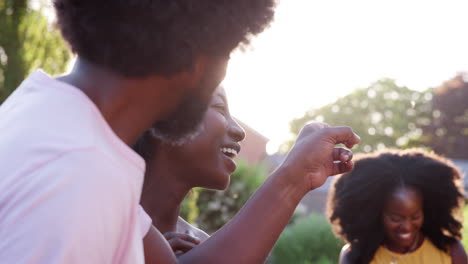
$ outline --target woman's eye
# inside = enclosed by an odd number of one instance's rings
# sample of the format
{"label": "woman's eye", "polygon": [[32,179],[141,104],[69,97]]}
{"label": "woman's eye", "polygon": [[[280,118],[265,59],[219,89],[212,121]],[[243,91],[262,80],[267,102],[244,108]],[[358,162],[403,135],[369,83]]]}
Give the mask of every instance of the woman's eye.
{"label": "woman's eye", "polygon": [[224,114],[226,110],[226,107],[223,105],[217,104],[219,105],[214,105],[213,107],[223,112]]}
{"label": "woman's eye", "polygon": [[401,218],[399,217],[394,216],[390,216],[390,220],[394,222],[400,222],[401,220]]}
{"label": "woman's eye", "polygon": [[413,216],[412,219],[413,220],[418,220],[422,217],[419,215],[415,215],[417,216]]}

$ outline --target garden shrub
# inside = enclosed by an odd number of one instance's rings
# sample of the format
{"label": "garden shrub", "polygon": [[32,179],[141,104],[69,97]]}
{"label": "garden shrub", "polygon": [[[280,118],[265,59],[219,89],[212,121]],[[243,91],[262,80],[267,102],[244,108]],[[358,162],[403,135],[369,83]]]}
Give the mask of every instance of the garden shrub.
{"label": "garden shrub", "polygon": [[335,237],[329,224],[325,217],[314,213],[306,217],[299,219],[285,229],[274,248],[269,259],[269,263],[280,264],[308,264],[310,263],[319,264],[338,263],[339,253],[344,243]]}

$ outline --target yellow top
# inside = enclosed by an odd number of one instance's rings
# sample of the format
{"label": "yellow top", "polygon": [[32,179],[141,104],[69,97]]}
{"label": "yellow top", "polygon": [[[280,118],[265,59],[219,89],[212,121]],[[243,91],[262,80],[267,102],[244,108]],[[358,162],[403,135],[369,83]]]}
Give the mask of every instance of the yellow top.
{"label": "yellow top", "polygon": [[425,238],[423,244],[416,250],[410,253],[406,254],[401,254],[392,252],[382,246],[379,247],[376,252],[373,259],[370,264],[428,264],[432,263],[443,264],[448,264],[452,263],[450,255],[443,251],[437,248],[430,240]]}

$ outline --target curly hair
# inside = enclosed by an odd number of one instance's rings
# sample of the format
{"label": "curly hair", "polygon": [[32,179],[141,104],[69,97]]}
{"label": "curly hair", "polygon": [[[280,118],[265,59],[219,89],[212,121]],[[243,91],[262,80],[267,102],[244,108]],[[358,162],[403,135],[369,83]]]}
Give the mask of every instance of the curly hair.
{"label": "curly hair", "polygon": [[463,205],[464,195],[462,184],[462,176],[458,169],[449,161],[435,154],[416,149],[402,151],[390,150],[368,154],[357,158],[354,169],[350,172],[342,175],[337,178],[329,195],[327,207],[327,214],[337,236],[350,244],[349,260],[353,263],[370,263],[376,251],[383,241],[385,235],[382,220],[382,212],[386,198],[397,189],[403,186],[412,188],[420,192],[423,197],[424,222],[421,231],[429,239],[440,249],[447,252],[450,245],[461,238],[462,223],[457,219]]}
{"label": "curly hair", "polygon": [[200,55],[228,57],[231,51],[240,45],[248,45],[251,37],[263,31],[273,19],[274,14],[275,0],[165,0],[53,0],[57,15],[59,28],[71,47],[72,51],[84,59],[128,77],[143,77],[154,74],[169,76],[192,69],[196,56]]}

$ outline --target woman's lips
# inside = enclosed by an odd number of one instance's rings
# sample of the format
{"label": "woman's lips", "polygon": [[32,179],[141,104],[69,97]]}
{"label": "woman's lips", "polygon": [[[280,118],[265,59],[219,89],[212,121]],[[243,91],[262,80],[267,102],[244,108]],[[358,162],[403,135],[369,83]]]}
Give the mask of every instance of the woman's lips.
{"label": "woman's lips", "polygon": [[225,163],[225,165],[229,173],[233,173],[236,170],[237,166],[234,160],[229,156],[225,154],[223,154]]}
{"label": "woman's lips", "polygon": [[397,235],[402,239],[406,240],[411,238],[412,237],[412,233],[404,233]]}

